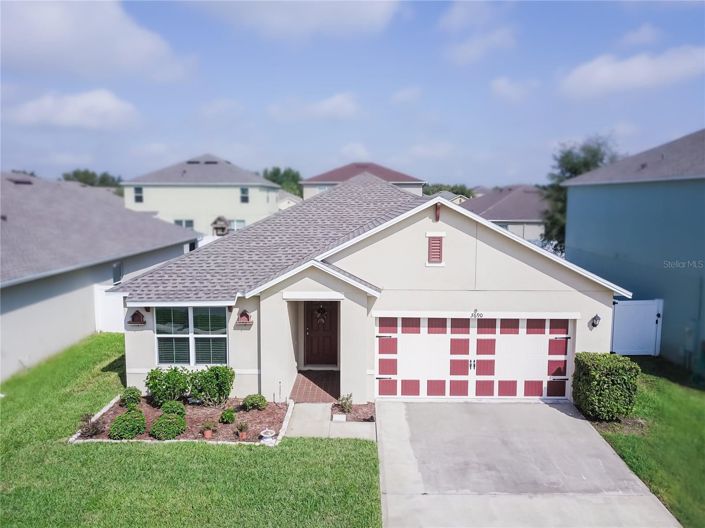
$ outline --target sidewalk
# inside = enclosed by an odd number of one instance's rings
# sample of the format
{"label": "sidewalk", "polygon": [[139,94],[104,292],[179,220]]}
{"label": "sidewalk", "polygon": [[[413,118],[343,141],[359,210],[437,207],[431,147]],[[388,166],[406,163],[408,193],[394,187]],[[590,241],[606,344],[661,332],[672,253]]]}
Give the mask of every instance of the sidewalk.
{"label": "sidewalk", "polygon": [[372,422],[331,422],[331,403],[296,403],[285,436],[294,437],[344,438],[352,438],[376,441],[376,424]]}

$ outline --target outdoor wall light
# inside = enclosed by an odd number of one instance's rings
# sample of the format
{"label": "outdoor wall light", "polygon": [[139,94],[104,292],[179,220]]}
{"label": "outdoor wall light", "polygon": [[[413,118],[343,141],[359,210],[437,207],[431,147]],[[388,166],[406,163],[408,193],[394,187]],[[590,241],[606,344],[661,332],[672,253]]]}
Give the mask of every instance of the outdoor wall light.
{"label": "outdoor wall light", "polygon": [[592,328],[596,328],[599,324],[601,320],[601,318],[597,314],[590,320],[590,324]]}

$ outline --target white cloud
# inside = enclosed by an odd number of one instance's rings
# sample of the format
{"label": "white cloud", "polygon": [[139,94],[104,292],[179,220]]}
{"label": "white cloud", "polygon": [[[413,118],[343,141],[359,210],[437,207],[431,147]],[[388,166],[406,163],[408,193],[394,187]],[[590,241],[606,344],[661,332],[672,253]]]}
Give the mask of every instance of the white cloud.
{"label": "white cloud", "polygon": [[340,151],[341,154],[345,159],[359,161],[365,161],[370,159],[370,154],[368,150],[363,143],[356,142],[352,142],[343,146]]}
{"label": "white cloud", "polygon": [[446,51],[446,57],[452,61],[462,65],[478,61],[494,50],[510,48],[514,46],[515,42],[514,32],[508,28],[501,28],[488,33],[478,34],[474,35],[462,42],[450,46]]}
{"label": "white cloud", "polygon": [[650,44],[658,41],[661,36],[661,30],[648,23],[644,23],[640,27],[626,33],[620,40],[620,44],[627,46],[637,46]]}
{"label": "white cloud", "polygon": [[138,114],[134,106],[130,103],[120,99],[108,90],[100,89],[76,94],[61,95],[50,93],[33,100],[21,104],[9,110],[8,114],[11,120],[21,125],[47,125],[61,127],[72,127],[98,130],[120,128],[131,125],[137,120]]}
{"label": "white cloud", "polygon": [[396,104],[412,103],[418,101],[421,97],[423,92],[421,88],[417,86],[409,86],[396,91],[391,97],[391,101]]}
{"label": "white cloud", "polygon": [[174,80],[184,76],[192,60],[177,57],[166,41],[159,35],[137,24],[124,10],[119,2],[13,2],[3,3],[2,24],[3,67],[27,71],[57,72],[89,78],[137,74],[156,80]]}
{"label": "white cloud", "polygon": [[285,120],[308,119],[350,119],[356,117],[359,112],[359,105],[354,94],[349,92],[343,92],[321,100],[310,102],[303,102],[298,100],[292,99],[283,103],[275,103],[269,106],[268,111],[270,115],[275,118]]}
{"label": "white cloud", "polygon": [[333,37],[346,37],[354,35],[376,33],[385,29],[399,10],[399,3],[395,1],[377,2],[291,2],[204,2],[198,6],[202,9],[206,9],[220,20],[224,20],[237,27],[247,27],[266,37],[275,38],[305,38],[321,35]]}
{"label": "white cloud", "polygon": [[478,1],[455,1],[451,5],[440,17],[438,23],[438,27],[444,31],[455,32],[462,30],[470,26],[480,26],[485,25],[493,19],[495,14],[494,6],[490,2]]}
{"label": "white cloud", "polygon": [[447,159],[454,150],[454,146],[450,143],[443,141],[431,141],[433,142],[419,143],[412,146],[409,150],[409,154],[412,158],[423,159],[431,159],[436,160]]}
{"label": "white cloud", "polygon": [[567,96],[577,98],[586,98],[602,96],[607,94],[672,84],[702,75],[705,71],[705,47],[683,46],[669,49],[660,54],[648,54],[644,53],[621,59],[609,54],[602,55],[573,69],[561,82],[561,91]]}
{"label": "white cloud", "polygon": [[512,102],[519,102],[525,99],[529,93],[535,89],[539,85],[538,81],[532,79],[523,81],[517,80],[512,80],[506,77],[498,77],[491,81],[490,86],[494,95]]}

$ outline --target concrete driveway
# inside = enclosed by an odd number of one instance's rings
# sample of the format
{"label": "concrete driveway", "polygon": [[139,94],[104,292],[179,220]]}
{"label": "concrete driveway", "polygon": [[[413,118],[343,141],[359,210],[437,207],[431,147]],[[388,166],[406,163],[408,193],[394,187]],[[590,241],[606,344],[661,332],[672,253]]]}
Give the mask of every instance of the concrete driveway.
{"label": "concrete driveway", "polygon": [[407,403],[382,401],[377,403],[377,419],[384,526],[389,527],[586,527],[658,527],[679,526],[676,520],[649,490],[630,470],[586,420],[569,404],[550,405],[541,403]]}

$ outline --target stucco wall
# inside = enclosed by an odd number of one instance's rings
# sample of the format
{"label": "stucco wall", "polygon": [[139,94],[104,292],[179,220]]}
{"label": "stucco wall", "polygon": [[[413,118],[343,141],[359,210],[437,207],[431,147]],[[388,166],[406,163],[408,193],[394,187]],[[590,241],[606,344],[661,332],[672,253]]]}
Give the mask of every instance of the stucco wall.
{"label": "stucco wall", "polygon": [[194,221],[194,230],[202,234],[212,235],[211,224],[217,216],[223,216],[230,220],[244,220],[247,225],[279,211],[277,189],[264,187],[249,186],[249,203],[240,203],[240,187],[210,186],[189,187],[185,186],[153,186],[143,185],[143,203],[134,203],[134,186],[125,187],[124,202],[126,207],[133,210],[156,212],[158,218],[171,222],[178,219],[190,219]]}
{"label": "stucco wall", "polygon": [[[95,331],[95,309],[94,284],[112,284],[112,262],[102,264],[1,289],[0,311],[0,378],[5,379],[14,373],[47,358]],[[122,259],[124,271],[126,278],[141,269],[154,265],[183,254],[183,245],[178,245]]]}
{"label": "stucco wall", "polygon": [[693,352],[699,350],[705,337],[705,205],[705,180],[569,187],[566,235],[566,255],[567,259],[632,291],[635,299],[664,298],[661,354],[676,362],[687,364]]}

